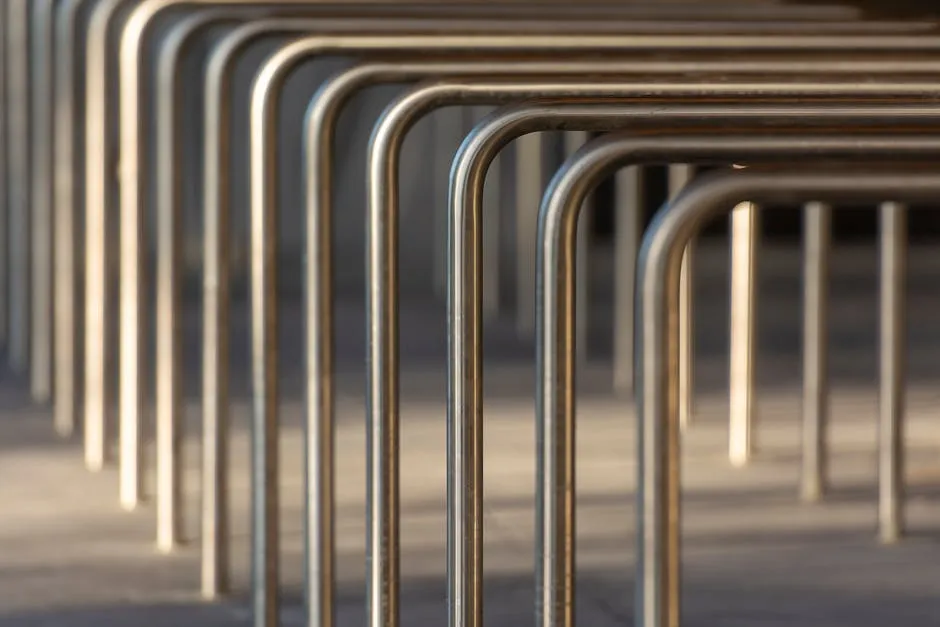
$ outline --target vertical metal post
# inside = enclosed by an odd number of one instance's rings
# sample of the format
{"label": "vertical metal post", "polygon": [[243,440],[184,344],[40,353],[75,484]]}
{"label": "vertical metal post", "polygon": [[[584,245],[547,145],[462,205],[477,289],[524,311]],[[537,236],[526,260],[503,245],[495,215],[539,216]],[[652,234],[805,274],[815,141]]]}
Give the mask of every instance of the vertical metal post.
{"label": "vertical metal post", "polygon": [[515,180],[516,200],[515,204],[516,220],[516,331],[520,338],[530,338],[534,331],[535,315],[535,292],[534,292],[536,236],[537,213],[543,186],[543,170],[542,166],[543,134],[531,133],[516,140],[516,173]]}
{"label": "vertical metal post", "polygon": [[730,404],[729,457],[731,464],[737,467],[747,465],[755,449],[753,427],[755,409],[754,404],[757,300],[756,285],[757,259],[760,228],[759,210],[753,203],[745,202],[737,205],[731,212],[731,264],[730,377]]}
{"label": "vertical metal post", "polygon": [[53,65],[55,44],[54,23],[56,0],[31,0],[32,12],[31,65],[31,110],[32,114],[30,168],[31,259],[30,356],[30,386],[32,398],[37,402],[48,402],[52,396],[52,310],[53,306],[52,277],[52,203],[53,181],[52,175]]}
{"label": "vertical metal post", "polygon": [[[593,206],[591,197],[585,200],[583,209],[579,214],[579,225],[577,229],[577,236],[575,270],[577,277],[575,284],[575,310],[575,350],[578,361],[582,364],[587,362],[589,355],[588,345],[590,308],[590,256],[591,222]],[[589,140],[590,134],[585,131],[565,131],[564,136],[564,148],[565,158],[575,153],[584,144]]]}
{"label": "vertical metal post", "polygon": [[30,224],[29,201],[30,159],[31,99],[30,60],[31,22],[32,2],[28,0],[8,0],[7,28],[8,42],[8,142],[10,159],[8,185],[9,202],[8,247],[10,279],[9,284],[9,313],[8,362],[14,373],[21,374],[27,370],[29,358],[30,300],[29,282],[30,262]]}
{"label": "vertical metal post", "polygon": [[208,67],[202,124],[204,135],[204,223],[203,354],[203,411],[201,548],[202,554],[201,587],[203,599],[215,599],[229,590],[229,550],[228,479],[229,423],[230,419],[228,387],[230,280],[230,187],[223,173],[228,172],[228,139],[232,130],[228,117],[222,113],[222,103],[231,98],[230,86],[227,80],[218,88],[211,88],[219,66],[212,58]]}
{"label": "vertical metal post", "polygon": [[907,257],[907,207],[897,202],[884,202],[879,209],[880,234],[879,353],[879,441],[878,448],[879,470],[879,536],[882,543],[896,542],[904,532],[903,500],[904,490],[904,438],[906,335],[906,322],[905,293]]}
{"label": "vertical metal post", "polygon": [[[9,186],[9,170],[11,157],[8,139],[10,130],[9,121],[10,96],[8,85],[10,74],[9,28],[7,25],[9,20],[8,9],[9,2],[0,2],[0,244],[5,246],[8,240]],[[8,280],[9,260],[5,251],[0,251],[0,351],[7,347],[8,337]]]}
{"label": "vertical metal post", "polygon": [[272,72],[272,65],[265,65],[252,88],[250,126],[250,243],[252,370],[252,485],[252,598],[254,613],[254,627],[275,627],[279,622],[280,598],[280,508],[278,420],[278,381],[276,375],[278,349],[277,288],[277,213],[278,201],[275,159],[265,158],[276,153],[274,146],[279,108],[268,101],[268,87]]}
{"label": "vertical metal post", "polygon": [[634,359],[635,355],[634,334],[635,317],[634,313],[636,261],[643,222],[644,197],[642,169],[635,166],[619,170],[615,177],[615,186],[614,297],[614,327],[613,388],[619,392],[632,392],[634,388]]}
{"label": "vertical metal post", "polygon": [[[679,420],[682,429],[687,428],[692,421],[694,413],[695,362],[694,339],[695,330],[694,313],[695,269],[694,260],[696,252],[695,237],[688,242],[683,254],[680,278],[679,307]],[[668,167],[668,193],[670,199],[674,199],[692,179],[695,171],[694,166],[686,164],[679,164]]]}
{"label": "vertical metal post", "polygon": [[[156,410],[157,480],[156,485],[157,545],[159,552],[170,553],[182,540],[183,531],[182,490],[182,449],[181,334],[178,330],[181,316],[181,242],[183,211],[183,172],[185,141],[182,114],[185,75],[180,63],[199,31],[220,20],[218,11],[202,11],[188,15],[178,23],[164,41],[158,59],[156,100],[153,105],[156,118],[156,179],[155,183],[157,224],[156,311]],[[145,205],[150,177],[144,173],[122,184],[138,205]],[[128,474],[128,489],[140,471],[140,442],[128,442],[129,464],[122,463],[122,474]],[[137,169],[142,172],[148,167],[147,155],[141,150],[137,155]],[[139,105],[146,115],[147,108],[142,100]]]}
{"label": "vertical metal post", "polygon": [[[110,165],[106,160],[106,150],[95,142],[111,136],[106,129],[111,117],[98,115],[93,106],[85,106],[85,264],[85,413],[84,426],[86,466],[93,471],[101,470],[109,456],[107,447],[113,414],[111,403],[113,361],[110,348],[112,310],[110,282],[111,217],[106,209],[111,206]],[[115,71],[109,36],[98,42],[93,34],[107,33],[111,15],[124,0],[102,0],[93,10],[88,29],[86,77],[86,96],[96,95],[103,98],[103,106],[108,106],[110,90],[108,79]],[[137,425],[122,424],[122,438],[137,438]]]}
{"label": "vertical metal post", "polygon": [[76,350],[77,286],[78,276],[76,270],[76,225],[79,208],[73,189],[76,168],[75,151],[76,136],[75,109],[80,100],[77,93],[81,65],[77,60],[81,57],[76,43],[77,15],[84,0],[68,0],[59,4],[55,21],[54,110],[52,140],[54,167],[53,219],[54,347],[54,422],[56,433],[66,438],[73,434],[76,426],[77,378]]}
{"label": "vertical metal post", "polygon": [[812,202],[804,206],[804,218],[803,282],[804,286],[803,321],[803,389],[801,499],[810,502],[821,500],[826,488],[828,454],[826,437],[828,425],[829,403],[828,356],[828,311],[829,265],[831,242],[831,208],[824,203]]}

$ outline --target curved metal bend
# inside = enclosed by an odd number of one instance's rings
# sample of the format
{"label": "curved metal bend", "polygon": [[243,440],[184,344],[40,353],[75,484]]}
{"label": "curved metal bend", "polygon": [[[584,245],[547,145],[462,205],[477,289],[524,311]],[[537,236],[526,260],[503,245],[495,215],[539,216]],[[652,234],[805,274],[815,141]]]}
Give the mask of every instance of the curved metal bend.
{"label": "curved metal bend", "polygon": [[911,203],[930,202],[940,196],[940,181],[936,172],[884,171],[831,171],[787,169],[774,172],[745,170],[709,175],[696,180],[674,202],[659,211],[645,237],[641,251],[637,338],[639,343],[637,404],[640,451],[639,485],[637,494],[639,555],[636,624],[642,627],[679,626],[679,565],[680,561],[679,498],[679,428],[672,408],[675,404],[676,325],[669,314],[675,307],[680,252],[685,242],[707,220],[745,198],[758,202],[795,203],[816,200],[827,202],[870,202],[873,197],[892,198]]}
{"label": "curved metal bend", "polygon": [[[743,161],[870,160],[906,158],[935,159],[940,151],[940,137],[831,136],[764,135],[760,124],[751,128],[738,128],[733,135],[675,133],[637,136],[610,135],[590,143],[564,164],[546,191],[540,214],[537,288],[542,300],[538,313],[539,342],[538,359],[537,425],[541,436],[539,454],[545,474],[538,495],[544,530],[549,531],[537,548],[542,566],[538,572],[548,577],[539,588],[554,596],[573,597],[574,573],[570,539],[574,537],[574,490],[562,492],[558,486],[573,485],[575,412],[573,391],[575,363],[570,354],[575,338],[572,332],[576,224],[582,201],[603,178],[620,168],[643,163],[669,161],[726,163]],[[893,126],[917,116],[917,126],[925,130],[940,130],[940,108],[864,109],[835,106],[826,108],[768,109],[769,119],[799,125],[815,124],[855,126],[861,118],[870,123],[869,115]],[[742,118],[729,111],[729,118],[721,123],[726,128],[754,123],[762,108],[756,107]],[[676,113],[686,121],[691,111],[666,111],[664,123]],[[554,607],[547,596],[541,607]]]}

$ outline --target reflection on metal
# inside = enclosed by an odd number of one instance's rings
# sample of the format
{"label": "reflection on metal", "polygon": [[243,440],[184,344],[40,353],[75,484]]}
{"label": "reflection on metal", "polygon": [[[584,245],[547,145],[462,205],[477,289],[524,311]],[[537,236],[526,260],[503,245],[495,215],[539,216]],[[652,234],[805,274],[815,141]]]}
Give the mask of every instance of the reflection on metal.
{"label": "reflection on metal", "polygon": [[7,139],[9,159],[8,167],[7,210],[8,247],[4,252],[8,257],[9,278],[8,361],[11,369],[19,375],[27,371],[29,359],[30,310],[29,282],[30,256],[30,187],[31,144],[30,139],[32,97],[29,66],[31,33],[31,0],[7,0],[7,22],[1,26],[7,29]]}
{"label": "reflection on metal", "polygon": [[[575,334],[576,338],[575,349],[578,360],[583,364],[587,363],[588,355],[588,338],[590,310],[590,254],[591,212],[592,200],[589,196],[585,201],[585,210],[581,212],[581,221],[577,229],[578,238],[577,249],[577,267],[578,275],[576,285],[575,310]],[[564,135],[564,151],[566,157],[574,153],[585,143],[589,140],[590,134],[584,131],[567,131]],[[530,289],[535,292],[535,286],[531,285]]]}
{"label": "reflection on metal", "polygon": [[113,411],[111,402],[113,359],[110,340],[113,336],[111,308],[112,291],[109,287],[111,255],[109,243],[114,239],[111,234],[111,217],[107,209],[112,206],[113,196],[110,185],[112,164],[107,161],[108,121],[113,118],[106,112],[102,115],[95,115],[96,107],[107,107],[111,101],[107,77],[114,74],[114,61],[109,54],[111,41],[110,20],[125,0],[102,0],[94,6],[89,21],[85,72],[86,80],[84,185],[85,191],[85,321],[84,414],[85,462],[90,471],[100,471],[107,460]]}
{"label": "reflection on metal", "polygon": [[76,428],[77,380],[77,322],[79,303],[77,296],[76,241],[76,224],[80,207],[74,193],[75,175],[78,168],[76,157],[82,150],[76,150],[77,136],[77,112],[75,106],[79,100],[78,87],[84,74],[77,43],[80,11],[98,0],[59,0],[54,23],[55,48],[53,94],[54,112],[52,122],[52,159],[53,285],[54,327],[53,334],[54,356],[53,376],[54,402],[54,424],[57,433],[65,438],[71,436]]}
{"label": "reflection on metal", "polygon": [[828,352],[828,306],[831,208],[824,203],[812,202],[804,206],[804,237],[803,270],[804,299],[803,306],[803,355],[802,454],[800,496],[805,502],[819,501],[825,493],[828,461],[827,433],[829,406]]}
{"label": "reflection on metal", "polygon": [[757,262],[760,234],[759,212],[752,202],[742,202],[731,210],[730,225],[731,253],[730,308],[729,411],[729,458],[732,465],[739,467],[749,462],[754,450],[755,382],[755,372]]}
{"label": "reflection on metal", "polygon": [[52,157],[54,26],[54,18],[57,0],[31,0],[30,79],[32,124],[30,130],[30,197],[29,208],[31,220],[31,254],[29,291],[31,296],[28,340],[30,351],[30,387],[33,400],[44,403],[52,398],[52,277],[53,273],[52,260]]}
{"label": "reflection on metal", "polygon": [[615,220],[614,265],[614,327],[612,331],[614,342],[613,371],[613,386],[615,391],[632,393],[634,389],[634,363],[635,355],[634,332],[634,318],[636,256],[643,229],[645,198],[641,168],[633,167],[620,170],[615,176],[615,198],[614,202]]}
{"label": "reflection on metal", "polygon": [[[679,317],[679,408],[680,424],[683,429],[688,427],[693,420],[695,401],[695,333],[694,314],[695,272],[694,257],[696,252],[694,239],[689,242],[684,251],[680,276]],[[670,199],[675,198],[694,176],[694,167],[687,164],[679,164],[668,167],[668,193]]]}
{"label": "reflection on metal", "polygon": [[907,207],[897,202],[885,202],[879,208],[880,243],[879,346],[879,378],[880,384],[878,420],[879,500],[878,512],[880,540],[885,543],[896,542],[904,532],[903,500],[904,480],[904,432],[906,352],[907,334],[905,295],[907,259]]}
{"label": "reflection on metal", "polygon": [[[667,208],[662,210],[645,238],[641,256],[640,329],[643,334],[641,382],[638,402],[641,455],[639,495],[639,583],[636,624],[645,627],[675,627],[679,625],[680,587],[679,445],[678,420],[671,408],[675,400],[675,371],[666,365],[676,357],[674,310],[682,245],[706,219],[747,197],[758,204],[784,199],[791,201],[797,196],[829,202],[870,202],[872,198],[898,198],[907,203],[935,199],[940,193],[937,173],[914,170],[887,171],[883,168],[875,171],[807,170],[756,171],[751,169],[703,177]],[[917,158],[934,158],[940,143],[931,137],[904,138],[851,136],[841,138],[850,154],[874,159]],[[895,477],[881,484],[880,502],[897,508],[899,481]],[[802,140],[814,154],[825,151],[830,139],[817,135]],[[893,315],[898,310],[890,308],[883,324],[899,331],[904,323]],[[882,364],[882,374],[901,372],[899,364]],[[896,348],[881,354],[881,360],[891,361],[898,353]],[[740,140],[725,135],[721,142],[728,147]],[[904,208],[892,204],[887,214],[900,213]],[[895,415],[891,422],[896,434],[901,416]],[[889,460],[894,469],[899,464],[900,454]],[[898,260],[895,256],[888,265],[891,271]],[[891,456],[882,450],[882,464]],[[736,159],[747,160],[746,150]],[[882,529],[883,540],[892,530]]]}

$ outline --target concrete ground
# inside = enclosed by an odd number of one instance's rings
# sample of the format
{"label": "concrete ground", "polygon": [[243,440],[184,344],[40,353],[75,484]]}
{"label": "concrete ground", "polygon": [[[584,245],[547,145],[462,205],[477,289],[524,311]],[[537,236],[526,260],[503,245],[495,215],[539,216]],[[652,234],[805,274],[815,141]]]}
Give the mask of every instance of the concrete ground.
{"label": "concrete ground", "polygon": [[[832,627],[940,625],[940,421],[936,420],[940,297],[940,267],[925,250],[915,252],[912,262],[908,463],[910,536],[895,547],[879,546],[875,539],[875,366],[874,251],[849,251],[836,262],[832,318],[833,351],[832,492],[824,504],[803,506],[795,498],[799,453],[799,325],[798,256],[770,250],[762,277],[759,454],[750,468],[735,471],[726,462],[726,284],[721,251],[706,251],[699,286],[699,403],[695,426],[686,437],[684,452],[684,596],[686,627],[762,627],[811,624]],[[230,626],[250,623],[247,605],[248,459],[245,328],[241,313],[235,331],[234,544],[236,597],[222,604],[208,605],[198,601],[198,554],[194,545],[166,557],[155,553],[153,510],[119,511],[114,468],[94,476],[83,470],[78,444],[54,439],[48,408],[31,406],[20,382],[6,374],[0,384],[0,626]],[[602,294],[597,300],[591,363],[583,371],[579,415],[578,616],[583,625],[632,625],[634,544],[634,439],[631,401],[611,395],[605,346],[609,322]],[[531,346],[515,339],[509,315],[487,328],[486,523],[486,625],[513,625],[532,621],[534,439]],[[436,303],[409,302],[403,312],[402,473],[403,625],[444,625],[444,309]],[[363,625],[364,495],[361,305],[349,300],[340,305],[338,459],[339,625]],[[299,625],[301,479],[299,309],[291,304],[284,309],[282,366],[285,371],[282,464],[285,625]],[[187,517],[191,539],[196,536],[198,441],[197,310],[191,310],[186,380],[192,383],[187,406]]]}

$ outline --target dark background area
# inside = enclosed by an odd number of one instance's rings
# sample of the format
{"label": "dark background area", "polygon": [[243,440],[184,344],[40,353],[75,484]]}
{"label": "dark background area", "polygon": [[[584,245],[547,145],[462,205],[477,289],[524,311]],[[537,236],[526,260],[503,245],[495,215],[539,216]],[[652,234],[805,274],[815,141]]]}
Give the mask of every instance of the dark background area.
{"label": "dark background area", "polygon": [[[874,242],[877,236],[877,211],[865,211],[844,207],[836,207],[832,219],[832,231],[834,240],[843,243],[859,241]],[[772,242],[797,242],[801,240],[802,226],[802,212],[782,207],[765,207],[762,216],[762,227],[765,239]],[[601,242],[612,238],[615,226],[615,215],[613,203],[613,180],[609,179],[599,187],[595,196],[595,210],[593,216],[594,237]],[[912,207],[909,216],[909,238],[912,242],[937,241],[940,236],[940,203],[933,207]],[[644,168],[645,216],[647,223],[667,199],[667,172],[665,166]],[[727,232],[727,219],[722,219],[711,224],[704,233],[704,237],[723,237]]]}

